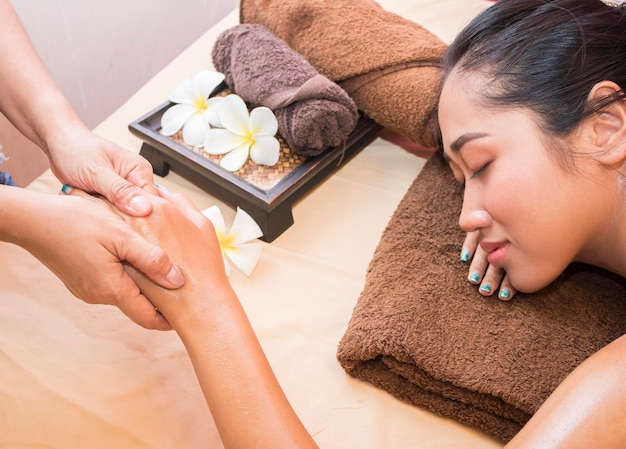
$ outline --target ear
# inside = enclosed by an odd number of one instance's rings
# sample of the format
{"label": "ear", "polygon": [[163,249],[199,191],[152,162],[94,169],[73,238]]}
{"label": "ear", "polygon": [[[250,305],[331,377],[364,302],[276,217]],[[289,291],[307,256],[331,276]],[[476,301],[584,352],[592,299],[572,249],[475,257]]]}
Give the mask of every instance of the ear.
{"label": "ear", "polygon": [[[611,103],[587,119],[583,125],[582,131],[584,140],[593,145],[596,149],[594,157],[601,162],[608,165],[620,165],[626,161],[626,102],[623,98]],[[588,97],[588,103],[598,103],[615,95],[622,90],[617,84],[611,81],[603,81],[596,84],[592,89]]]}

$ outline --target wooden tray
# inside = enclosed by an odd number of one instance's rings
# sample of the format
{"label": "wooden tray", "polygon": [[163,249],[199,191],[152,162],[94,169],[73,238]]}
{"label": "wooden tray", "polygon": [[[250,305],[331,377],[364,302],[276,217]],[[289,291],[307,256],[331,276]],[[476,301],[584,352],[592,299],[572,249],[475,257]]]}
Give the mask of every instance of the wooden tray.
{"label": "wooden tray", "polygon": [[238,172],[230,172],[220,167],[216,161],[216,157],[203,153],[201,149],[188,146],[175,136],[167,137],[160,133],[161,116],[173,103],[166,102],[129,124],[129,130],[144,141],[140,152],[152,165],[154,173],[164,177],[172,170],[217,198],[235,207],[239,206],[252,216],[259,225],[264,235],[261,239],[270,243],[294,223],[291,207],[294,203],[376,138],[382,127],[368,118],[360,117],[356,127],[343,146],[330,149],[315,157],[305,157],[292,153],[281,139],[281,154],[278,165],[271,167],[257,165],[249,161]]}

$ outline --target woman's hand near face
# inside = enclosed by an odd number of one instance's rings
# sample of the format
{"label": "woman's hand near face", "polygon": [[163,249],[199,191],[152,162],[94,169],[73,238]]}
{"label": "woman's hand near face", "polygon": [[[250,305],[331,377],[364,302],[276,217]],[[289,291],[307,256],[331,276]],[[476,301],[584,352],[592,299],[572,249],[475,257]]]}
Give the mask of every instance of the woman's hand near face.
{"label": "woman's hand near face", "polygon": [[479,231],[474,231],[466,234],[466,237],[462,247],[461,260],[464,262],[469,262],[469,269],[468,278],[469,282],[478,286],[480,294],[484,296],[490,296],[498,289],[498,298],[505,301],[509,300],[516,294],[516,290],[512,287],[504,270],[489,264],[487,258],[488,254],[479,246]]}

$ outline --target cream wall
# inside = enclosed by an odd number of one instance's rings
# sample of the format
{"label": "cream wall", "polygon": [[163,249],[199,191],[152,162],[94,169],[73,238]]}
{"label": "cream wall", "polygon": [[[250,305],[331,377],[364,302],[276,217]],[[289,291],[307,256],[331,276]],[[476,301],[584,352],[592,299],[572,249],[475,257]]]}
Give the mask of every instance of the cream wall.
{"label": "cream wall", "polygon": [[[11,0],[41,58],[77,112],[90,127],[95,126],[118,107],[135,91],[192,42],[239,4],[237,0],[188,0],[183,2],[174,0]],[[0,116],[0,144],[4,147],[2,151],[11,159],[1,166],[0,170],[9,171],[20,185],[25,185],[47,168],[47,161],[34,146],[20,136],[4,118]],[[161,103],[164,98],[154,98],[154,105],[145,105],[148,109]],[[206,55],[208,64],[212,55]]]}

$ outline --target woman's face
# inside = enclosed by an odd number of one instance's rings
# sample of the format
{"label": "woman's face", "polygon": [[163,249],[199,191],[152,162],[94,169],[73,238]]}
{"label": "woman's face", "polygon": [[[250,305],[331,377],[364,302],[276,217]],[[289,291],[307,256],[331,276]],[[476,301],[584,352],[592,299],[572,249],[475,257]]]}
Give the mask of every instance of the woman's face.
{"label": "woman's face", "polygon": [[537,291],[550,283],[573,261],[586,261],[587,253],[593,253],[591,240],[610,212],[607,191],[598,181],[599,164],[587,157],[570,172],[565,172],[550,155],[545,138],[529,111],[479,107],[468,95],[467,91],[478,91],[480,79],[473,75],[459,76],[454,70],[446,80],[439,103],[439,118],[445,154],[458,181],[464,184],[463,206],[459,221],[461,228],[467,232],[479,230],[481,246],[489,253],[489,263],[505,269],[513,286],[523,292]]}

